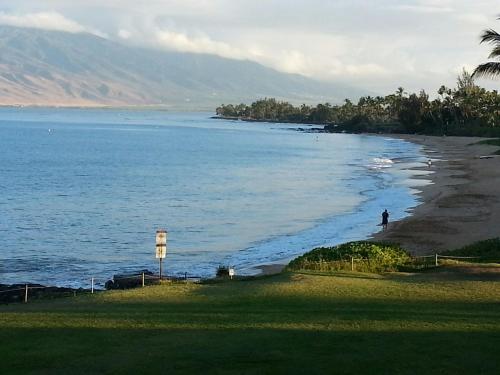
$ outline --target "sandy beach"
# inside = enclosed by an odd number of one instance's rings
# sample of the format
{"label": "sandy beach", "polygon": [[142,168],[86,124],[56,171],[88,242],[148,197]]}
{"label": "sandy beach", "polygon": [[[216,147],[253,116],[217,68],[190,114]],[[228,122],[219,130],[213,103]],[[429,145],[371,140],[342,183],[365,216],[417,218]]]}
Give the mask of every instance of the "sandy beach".
{"label": "sandy beach", "polygon": [[[415,255],[421,255],[459,248],[473,242],[500,236],[500,156],[491,155],[499,148],[495,146],[475,144],[485,138],[461,137],[439,137],[412,135],[398,135],[394,137],[422,145],[424,153],[433,160],[430,168],[426,166],[416,169],[425,169],[434,172],[421,177],[433,181],[428,185],[418,187],[421,203],[411,211],[411,215],[400,221],[390,222],[386,231],[375,233],[370,239],[378,241],[386,241],[398,243]],[[256,267],[262,274],[280,273],[286,264],[270,264]],[[490,158],[480,158],[480,156],[493,156]]]}
{"label": "sandy beach", "polygon": [[425,177],[432,180],[432,184],[419,188],[422,203],[411,211],[411,216],[397,222],[390,222],[387,231],[374,234],[373,239],[399,243],[416,255],[458,248],[476,241],[500,236],[500,157],[484,158],[478,157],[490,155],[499,148],[495,146],[474,144],[484,138],[452,137],[440,137],[401,135],[399,138],[423,145],[424,151],[433,162],[430,168],[434,173]]}

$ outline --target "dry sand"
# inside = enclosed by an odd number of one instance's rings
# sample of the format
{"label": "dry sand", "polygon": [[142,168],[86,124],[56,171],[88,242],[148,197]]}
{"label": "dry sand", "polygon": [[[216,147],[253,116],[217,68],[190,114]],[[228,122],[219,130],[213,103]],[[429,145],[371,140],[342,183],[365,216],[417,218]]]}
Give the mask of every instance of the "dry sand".
{"label": "dry sand", "polygon": [[432,253],[457,248],[477,241],[500,236],[500,156],[481,160],[479,156],[490,155],[499,148],[495,146],[473,144],[484,138],[454,137],[437,137],[404,135],[399,138],[423,145],[429,157],[435,160],[430,168],[434,173],[429,176],[434,183],[420,188],[422,204],[416,207],[410,216],[398,222],[390,223],[387,231],[374,234],[373,239],[399,243],[414,254]]}

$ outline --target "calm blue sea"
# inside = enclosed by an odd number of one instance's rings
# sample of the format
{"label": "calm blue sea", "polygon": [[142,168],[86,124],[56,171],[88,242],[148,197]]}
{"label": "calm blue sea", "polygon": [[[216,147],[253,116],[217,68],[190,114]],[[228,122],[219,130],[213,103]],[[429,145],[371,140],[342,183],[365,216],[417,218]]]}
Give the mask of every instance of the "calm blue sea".
{"label": "calm blue sea", "polygon": [[154,248],[156,228],[168,229],[168,252],[165,267],[167,273],[212,276],[219,264],[235,266],[237,273],[254,273],[257,265],[286,261],[316,246],[337,244],[349,240],[362,239],[379,230],[380,214],[387,207],[393,220],[404,217],[418,203],[414,187],[423,182],[412,180],[413,172],[407,169],[425,162],[420,146],[400,140],[376,136],[337,134],[310,134],[296,131],[297,126],[286,124],[245,123],[236,121],[213,120],[208,113],[175,113],[158,111],[3,108],[0,112],[0,283],[37,282],[44,284],[87,287],[92,276],[103,282],[114,274],[144,269],[157,270]]}

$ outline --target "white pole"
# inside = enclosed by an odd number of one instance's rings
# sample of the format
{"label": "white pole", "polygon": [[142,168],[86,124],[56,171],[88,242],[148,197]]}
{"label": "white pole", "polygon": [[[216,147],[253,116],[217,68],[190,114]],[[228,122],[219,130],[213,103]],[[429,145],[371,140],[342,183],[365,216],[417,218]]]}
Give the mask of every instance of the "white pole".
{"label": "white pole", "polygon": [[91,281],[91,292],[93,295],[94,291],[94,279],[92,276]]}

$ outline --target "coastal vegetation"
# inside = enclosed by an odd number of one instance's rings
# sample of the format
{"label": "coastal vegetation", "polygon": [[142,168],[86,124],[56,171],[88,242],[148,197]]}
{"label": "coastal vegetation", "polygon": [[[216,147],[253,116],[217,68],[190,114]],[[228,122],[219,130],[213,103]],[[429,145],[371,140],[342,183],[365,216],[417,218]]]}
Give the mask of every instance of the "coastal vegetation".
{"label": "coastal vegetation", "polygon": [[398,245],[364,241],[354,241],[332,247],[322,247],[314,249],[299,257],[290,262],[288,268],[292,270],[313,270],[328,271],[349,270],[356,269],[356,271],[369,272],[375,273],[378,272],[395,271],[410,261],[410,257],[408,253]]}
{"label": "coastal vegetation", "polygon": [[446,251],[440,251],[437,259],[433,253],[426,256],[412,257],[407,251],[397,244],[366,241],[358,241],[350,242],[331,247],[322,247],[316,248],[296,258],[289,263],[288,269],[296,271],[351,271],[375,273],[402,271],[417,271],[435,266],[437,261],[441,264],[447,261],[451,262],[486,263],[500,262],[500,238],[494,238],[473,243],[458,249]]}
{"label": "coastal vegetation", "polygon": [[443,252],[443,255],[461,256],[472,257],[478,257],[475,259],[471,259],[471,261],[476,262],[500,262],[500,238],[494,238],[476,242],[465,246],[458,249],[445,252]]}
{"label": "coastal vegetation", "polygon": [[489,137],[500,136],[500,95],[496,90],[490,91],[477,85],[471,74],[464,70],[457,78],[456,88],[441,86],[437,92],[437,96],[433,99],[423,90],[418,93],[408,93],[402,88],[398,88],[396,92],[385,96],[363,96],[355,104],[347,99],[340,105],[333,105],[328,103],[320,104],[314,107],[306,105],[294,106],[287,102],[269,98],[258,100],[249,105],[222,105],[216,109],[216,114],[221,117],[255,121],[283,122],[325,125],[324,130],[330,132],[343,132],[356,133],[365,132],[402,133],[438,135],[485,136]]}

